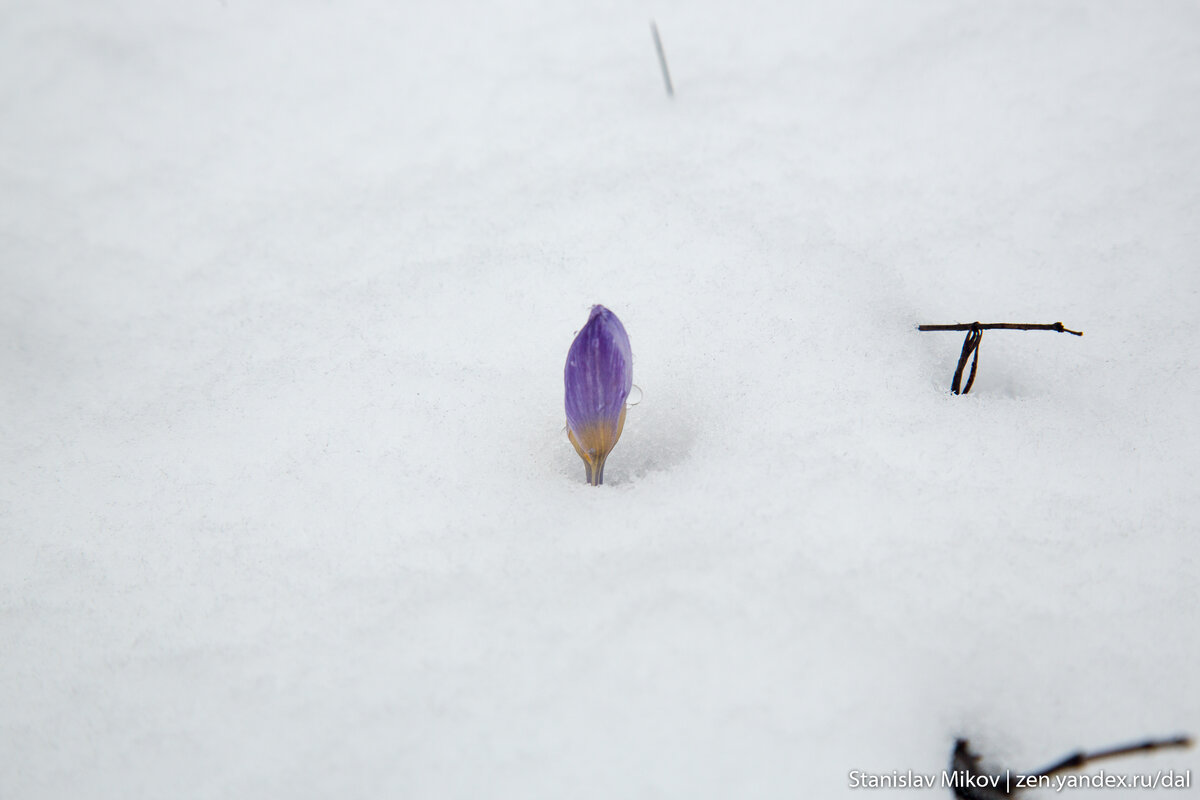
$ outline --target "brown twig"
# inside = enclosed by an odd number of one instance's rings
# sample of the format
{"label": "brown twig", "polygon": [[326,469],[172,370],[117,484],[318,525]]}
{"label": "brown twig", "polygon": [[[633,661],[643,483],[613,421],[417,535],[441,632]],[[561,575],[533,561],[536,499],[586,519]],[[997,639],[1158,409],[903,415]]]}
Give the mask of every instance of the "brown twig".
{"label": "brown twig", "polygon": [[918,330],[926,332],[941,331],[965,331],[975,329],[983,330],[994,329],[1017,330],[1045,330],[1068,333],[1078,336],[1083,336],[1083,332],[1066,329],[1061,322],[1046,324],[1000,323],[983,323],[975,322],[973,323],[946,325],[918,325]]}
{"label": "brown twig", "polygon": [[1020,779],[1013,785],[1012,775],[1006,772],[996,776],[981,768],[981,758],[970,749],[969,742],[964,739],[957,739],[951,755],[951,770],[962,776],[969,776],[974,780],[968,781],[958,780],[953,785],[955,797],[959,800],[1008,800],[1024,788],[1038,787],[1038,779],[1068,770],[1078,769],[1096,761],[1134,753],[1167,748],[1188,747],[1192,744],[1190,737],[1178,736],[1160,740],[1149,740],[1131,745],[1120,746],[1092,753],[1077,752],[1038,772],[1016,775]]}
{"label": "brown twig", "polygon": [[664,50],[657,26],[655,21],[651,21],[651,30],[659,61],[667,94],[672,98],[674,93],[673,86],[668,68]]}
{"label": "brown twig", "polygon": [[[983,330],[997,329],[1010,330],[1044,330],[1067,333],[1082,337],[1084,332],[1067,329],[1061,322],[1046,324],[1004,323],[986,323],[974,322],[965,324],[933,325],[918,325],[917,330],[924,332],[953,331],[967,331],[967,333],[952,382],[951,389],[955,395],[968,393],[973,385],[977,370],[978,354]],[[962,376],[967,360],[974,355],[966,386],[960,390]]]}
{"label": "brown twig", "polygon": [[1149,740],[1135,744],[1115,747],[1105,750],[1089,753],[1079,751],[1068,756],[1056,763],[1031,775],[1034,777],[1041,777],[1055,774],[1067,770],[1081,768],[1087,764],[1097,761],[1134,753],[1167,748],[1188,747],[1192,744],[1190,738],[1186,736],[1181,736],[1162,740]]}

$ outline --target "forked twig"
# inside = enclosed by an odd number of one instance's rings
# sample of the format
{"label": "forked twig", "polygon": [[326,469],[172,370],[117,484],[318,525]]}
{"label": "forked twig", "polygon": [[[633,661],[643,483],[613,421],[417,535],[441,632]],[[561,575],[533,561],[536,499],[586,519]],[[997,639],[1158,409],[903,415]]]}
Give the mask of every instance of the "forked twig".
{"label": "forked twig", "polygon": [[1136,744],[1119,746],[1090,753],[1078,751],[1039,771],[1030,773],[995,775],[983,770],[980,765],[981,758],[970,749],[968,740],[957,739],[951,757],[951,770],[963,778],[952,783],[955,796],[959,800],[1006,800],[1013,797],[1024,788],[1040,788],[1039,780],[1064,771],[1078,769],[1094,762],[1130,754],[1168,748],[1182,748],[1191,746],[1191,739],[1187,735],[1158,740],[1147,740]]}
{"label": "forked twig", "polygon": [[[951,331],[968,331],[952,382],[951,390],[954,395],[969,393],[977,373],[978,352],[983,330],[995,329],[1014,330],[1044,330],[1067,333],[1078,336],[1083,336],[1083,332],[1066,329],[1061,322],[1046,324],[1002,323],[985,323],[975,322],[967,324],[930,325],[918,325],[917,330],[924,332]],[[974,354],[966,386],[960,390],[962,376],[967,360]]]}

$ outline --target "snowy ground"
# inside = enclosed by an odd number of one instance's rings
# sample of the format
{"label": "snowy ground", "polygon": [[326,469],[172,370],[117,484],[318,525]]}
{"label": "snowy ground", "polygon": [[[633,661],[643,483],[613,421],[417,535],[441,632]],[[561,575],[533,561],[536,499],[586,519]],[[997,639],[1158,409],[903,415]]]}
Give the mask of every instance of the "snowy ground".
{"label": "snowy ground", "polygon": [[[1199,587],[1200,7],[1188,2],[536,2],[3,1],[0,20],[0,797],[815,798],[845,795],[848,771],[942,770],[956,735],[967,735],[996,765],[1035,768],[1075,748],[1200,729]],[[642,391],[599,489],[589,487],[563,429],[562,368],[568,344],[596,301],[616,311],[630,333]],[[962,335],[915,333],[917,322],[1061,321],[1087,334],[985,333],[976,388],[965,398],[947,394]],[[1200,769],[1195,750],[1112,763],[1110,770]],[[665,97],[649,32],[651,16],[661,28],[678,95]]]}

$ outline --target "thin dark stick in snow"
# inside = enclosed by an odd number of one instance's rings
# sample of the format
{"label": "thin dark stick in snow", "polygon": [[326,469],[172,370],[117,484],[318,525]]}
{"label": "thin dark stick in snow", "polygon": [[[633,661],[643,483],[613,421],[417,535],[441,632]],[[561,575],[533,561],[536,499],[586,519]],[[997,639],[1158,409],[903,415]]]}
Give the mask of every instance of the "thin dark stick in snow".
{"label": "thin dark stick in snow", "polygon": [[[928,325],[918,325],[917,330],[924,332],[951,331],[968,331],[951,385],[952,394],[968,394],[973,384],[977,370],[978,353],[983,330],[995,329],[1014,330],[1044,330],[1067,333],[1078,336],[1083,336],[1083,332],[1066,329],[1061,322],[1046,324],[1002,323],[985,323],[975,322],[966,324]],[[971,370],[965,387],[960,390],[962,376],[967,360],[973,356]]]}
{"label": "thin dark stick in snow", "polygon": [[1136,744],[1116,747],[1092,753],[1077,752],[1036,773],[1013,773],[1007,771],[997,774],[986,772],[980,765],[981,758],[970,749],[968,740],[957,739],[951,756],[952,784],[957,800],[1008,800],[1024,789],[1047,788],[1046,778],[1063,771],[1077,769],[1096,761],[1134,753],[1169,748],[1190,747],[1192,742],[1186,735],[1160,740],[1149,740]]}
{"label": "thin dark stick in snow", "polygon": [[651,29],[662,73],[667,94],[672,97],[674,93],[664,50],[657,26],[655,21],[651,21]]}
{"label": "thin dark stick in snow", "polygon": [[1040,771],[1033,773],[1033,777],[1040,777],[1052,775],[1067,770],[1081,768],[1087,764],[1106,759],[1139,752],[1146,752],[1159,749],[1187,747],[1191,746],[1191,740],[1186,735],[1163,740],[1149,740],[1135,744],[1115,747],[1105,750],[1089,753],[1079,751]]}
{"label": "thin dark stick in snow", "polygon": [[1066,329],[1061,322],[1046,324],[998,323],[975,323],[944,325],[919,325],[918,330],[927,332],[938,331],[965,331],[975,329],[985,330],[990,329],[1025,330],[1045,330],[1068,333],[1078,336],[1083,336],[1083,332]]}

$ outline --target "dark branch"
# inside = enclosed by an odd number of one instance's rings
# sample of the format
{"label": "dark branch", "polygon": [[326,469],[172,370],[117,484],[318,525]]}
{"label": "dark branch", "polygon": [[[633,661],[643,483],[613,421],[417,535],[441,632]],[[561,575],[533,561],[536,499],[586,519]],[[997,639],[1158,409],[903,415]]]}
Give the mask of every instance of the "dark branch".
{"label": "dark branch", "polygon": [[[1046,324],[1002,323],[986,323],[974,322],[963,324],[931,325],[918,325],[917,330],[924,332],[949,331],[967,331],[967,333],[952,382],[951,391],[956,395],[968,393],[972,387],[977,371],[979,347],[983,331],[991,329],[1018,330],[1045,330],[1067,333],[1082,337],[1082,331],[1075,331],[1065,328],[1061,322]],[[961,385],[963,372],[969,357],[971,360],[971,368],[965,388]]]}
{"label": "dark branch", "polygon": [[1000,323],[975,323],[944,325],[918,325],[917,330],[925,332],[948,331],[989,330],[994,329],[1017,330],[1046,330],[1067,333],[1082,337],[1083,331],[1076,331],[1065,328],[1061,322],[1046,324]]}
{"label": "dark branch", "polygon": [[[1096,761],[1139,752],[1143,752],[1166,748],[1187,747],[1191,746],[1191,739],[1185,735],[1161,740],[1149,740],[1136,744],[1116,747],[1091,753],[1077,752],[1038,772],[1024,775],[1028,778],[1040,778],[1068,770],[1077,769]],[[955,797],[959,800],[1008,800],[1019,792],[1019,788],[1007,791],[1007,781],[984,781],[969,786],[958,784],[954,786]],[[972,751],[967,740],[957,739],[951,755],[951,769],[958,773],[964,773],[976,777],[987,777],[992,775],[981,766],[981,757]]]}
{"label": "dark branch", "polygon": [[674,93],[663,46],[656,23],[652,20],[651,25],[652,33],[662,73],[667,94],[672,97]]}
{"label": "dark branch", "polygon": [[1149,740],[1136,744],[1116,747],[1092,753],[1077,752],[1046,768],[1033,774],[1036,777],[1046,776],[1068,770],[1081,768],[1087,764],[1106,759],[1139,752],[1144,752],[1167,748],[1189,747],[1191,743],[1190,737],[1181,736],[1163,740]]}

